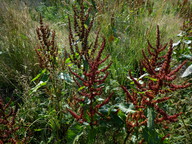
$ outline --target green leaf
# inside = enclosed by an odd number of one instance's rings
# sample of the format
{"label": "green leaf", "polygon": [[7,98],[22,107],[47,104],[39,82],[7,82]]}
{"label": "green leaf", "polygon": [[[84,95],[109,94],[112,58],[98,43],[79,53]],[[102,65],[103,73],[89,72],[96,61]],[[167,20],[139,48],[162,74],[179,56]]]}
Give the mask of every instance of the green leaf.
{"label": "green leaf", "polygon": [[106,109],[106,106],[104,106],[100,108],[99,111],[101,113],[104,115],[108,115],[109,111],[107,107]]}
{"label": "green leaf", "polygon": [[151,90],[145,90],[147,91],[137,92],[137,94],[145,94],[147,92],[151,92]]}
{"label": "green leaf", "polygon": [[87,30],[88,28],[88,27],[85,23],[84,26]]}
{"label": "green leaf", "polygon": [[42,131],[42,129],[34,129],[34,131]]}
{"label": "green leaf", "polygon": [[184,72],[181,77],[183,78],[188,76],[192,74],[192,63]]}
{"label": "green leaf", "polygon": [[131,105],[121,103],[121,104],[118,105],[119,109],[123,112],[127,114],[128,113],[133,113],[136,112],[132,109],[134,109],[134,105],[133,104],[129,104]]}
{"label": "green leaf", "polygon": [[192,60],[192,55],[190,54],[186,55],[182,54],[181,58],[185,58],[191,60]]}
{"label": "green leaf", "polygon": [[68,129],[67,134],[67,144],[75,144],[79,139],[83,133],[84,126],[83,128],[83,126],[78,124],[75,124],[73,125]]}
{"label": "green leaf", "polygon": [[157,79],[147,76],[145,77],[153,81],[157,81]]}
{"label": "green leaf", "polygon": [[65,63],[71,63],[71,59],[69,58],[68,57],[65,61]]}
{"label": "green leaf", "polygon": [[126,118],[126,115],[123,111],[119,110],[117,114],[119,118],[125,122]]}
{"label": "green leaf", "polygon": [[35,92],[40,88],[41,88],[41,87],[46,85],[48,81],[42,82],[44,81],[40,81],[36,86],[31,89],[30,95]]}
{"label": "green leaf", "polygon": [[181,44],[181,43],[180,39],[178,42],[174,43],[173,42],[173,47],[176,47]]}
{"label": "green leaf", "polygon": [[188,37],[183,37],[187,40],[192,40],[192,37],[190,36]]}
{"label": "green leaf", "polygon": [[148,107],[147,110],[147,119],[148,117],[147,126],[149,129],[154,129],[154,116],[155,118],[154,114],[155,115],[154,111],[152,107]]}
{"label": "green leaf", "polygon": [[192,41],[190,40],[184,40],[183,42],[188,45],[192,43]]}
{"label": "green leaf", "polygon": [[81,86],[83,87],[78,88],[78,91],[80,91],[85,88],[85,86]]}
{"label": "green leaf", "polygon": [[48,143],[47,141],[48,144],[52,142],[51,141],[54,139],[54,135],[50,135],[52,136],[48,138]]}
{"label": "green leaf", "polygon": [[46,69],[43,69],[36,77],[31,80],[32,82],[36,80],[46,72]]}
{"label": "green leaf", "polygon": [[82,67],[86,70],[84,71],[88,71],[89,67],[89,63],[88,62],[83,55],[83,66],[85,67]]}

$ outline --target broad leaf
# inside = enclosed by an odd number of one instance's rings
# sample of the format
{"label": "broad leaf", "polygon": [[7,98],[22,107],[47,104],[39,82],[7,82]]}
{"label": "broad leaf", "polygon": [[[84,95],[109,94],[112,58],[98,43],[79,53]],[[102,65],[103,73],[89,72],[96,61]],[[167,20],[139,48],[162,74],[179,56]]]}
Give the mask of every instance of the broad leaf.
{"label": "broad leaf", "polygon": [[191,60],[192,60],[192,55],[185,55],[183,53],[181,57],[184,58]]}
{"label": "broad leaf", "polygon": [[147,144],[162,144],[165,142],[162,141],[160,136],[158,132],[157,134],[157,131],[154,129],[150,129],[147,127],[146,126],[143,130],[143,136],[145,140],[146,143],[147,141]]}
{"label": "broad leaf", "polygon": [[117,114],[119,118],[125,122],[126,120],[126,114],[120,110],[119,110]]}
{"label": "broad leaf", "polygon": [[131,112],[132,113],[136,112],[132,109],[134,109],[134,105],[133,104],[127,105],[129,104],[122,104],[122,103],[118,105],[119,109],[123,112],[126,113],[126,114]]}
{"label": "broad leaf", "polygon": [[192,71],[192,63],[184,72],[181,77],[183,78],[188,76],[191,75]]}
{"label": "broad leaf", "polygon": [[83,133],[83,126],[79,125],[80,124],[75,124],[73,125],[68,129],[67,134],[67,144],[75,144],[79,139]]}
{"label": "broad leaf", "polygon": [[179,45],[180,45],[181,41],[179,40],[178,42],[174,43],[173,42],[173,47],[175,47]]}

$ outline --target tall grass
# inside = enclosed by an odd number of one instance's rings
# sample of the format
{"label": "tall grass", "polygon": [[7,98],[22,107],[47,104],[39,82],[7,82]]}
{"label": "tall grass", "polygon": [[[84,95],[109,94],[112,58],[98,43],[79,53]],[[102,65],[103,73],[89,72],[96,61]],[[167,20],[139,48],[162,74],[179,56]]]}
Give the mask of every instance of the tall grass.
{"label": "tall grass", "polygon": [[121,83],[124,83],[124,78],[127,74],[127,70],[133,69],[138,70],[139,61],[140,61],[142,57],[141,50],[147,46],[146,39],[155,40],[155,28],[157,24],[161,26],[160,27],[162,32],[162,40],[170,38],[174,38],[178,33],[183,21],[177,14],[173,8],[170,2],[164,1],[141,1],[143,0],[133,1],[129,0],[129,1],[122,0],[120,1],[95,1],[97,8],[97,25],[101,27],[103,33],[108,39],[108,43],[106,51],[111,54],[111,59],[115,62],[112,66],[112,71],[113,75],[116,75],[116,79]]}
{"label": "tall grass", "polygon": [[34,50],[34,46],[36,45],[36,38],[35,34],[36,22],[32,21],[29,11],[29,8],[23,3],[18,1],[12,2],[5,1],[3,0],[0,4],[0,21],[1,25],[0,32],[0,53],[1,51],[0,60],[0,82],[1,87],[4,86],[11,87],[15,88],[21,77],[21,76],[25,76],[29,79],[33,77],[37,74],[38,70],[38,68],[36,65],[37,62],[36,57]]}

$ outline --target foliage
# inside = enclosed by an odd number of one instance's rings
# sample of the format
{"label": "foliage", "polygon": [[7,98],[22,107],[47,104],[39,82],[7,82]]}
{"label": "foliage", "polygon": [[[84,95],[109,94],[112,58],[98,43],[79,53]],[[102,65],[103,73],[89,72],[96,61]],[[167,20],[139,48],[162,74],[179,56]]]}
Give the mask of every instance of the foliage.
{"label": "foliage", "polygon": [[[66,110],[63,111],[67,106],[66,102],[68,97],[70,97],[65,94],[68,93],[64,90],[67,89],[68,85],[65,81],[67,81],[67,77],[62,75],[66,73],[65,67],[65,63],[66,57],[61,57],[62,53],[59,50],[57,44],[55,40],[56,33],[49,29],[49,25],[45,26],[43,22],[42,17],[40,17],[40,26],[36,30],[38,37],[39,41],[39,45],[35,49],[39,62],[39,64],[42,70],[36,77],[32,79],[32,82],[37,83],[31,90],[29,94],[32,97],[34,97],[36,92],[40,91],[42,96],[45,98],[44,102],[37,102],[42,106],[38,108],[42,113],[36,113],[38,109],[32,112],[33,115],[36,114],[39,116],[37,120],[46,126],[42,128],[41,127],[37,129],[35,126],[39,123],[35,123],[35,119],[30,120],[32,123],[31,129],[34,129],[35,133],[38,133],[42,131],[47,135],[43,135],[44,139],[42,142],[45,141],[48,143],[55,142],[62,143],[66,141],[65,135],[70,123],[69,124],[70,119],[68,114],[66,114]],[[34,142],[40,138],[37,134],[37,137],[34,137]]]}
{"label": "foliage", "polygon": [[[93,57],[94,54],[98,44],[98,33],[94,44],[92,48],[92,44],[89,44],[89,38],[90,32],[93,26],[94,18],[90,19],[90,9],[87,10],[87,12],[85,12],[85,7],[82,2],[80,5],[80,10],[78,10],[76,6],[73,7],[74,13],[74,26],[73,24],[74,34],[72,30],[71,21],[69,17],[68,16],[69,34],[69,38],[70,52],[69,56],[72,63],[73,62],[79,68],[81,68],[81,64],[84,63]],[[84,71],[85,70],[85,66],[83,66]],[[81,46],[80,48],[79,46],[79,42]],[[77,58],[78,57],[80,58]]]}
{"label": "foliage", "polygon": [[[14,97],[14,103],[4,104],[1,99],[0,121],[4,123],[0,127],[0,133],[10,133],[3,141],[14,139],[19,143],[23,140],[30,140],[23,143],[62,143],[73,144],[78,143],[99,144],[104,143],[108,144],[145,143],[189,143],[191,139],[191,49],[191,0],[169,0],[165,1],[151,0],[105,0],[101,1],[91,0],[52,0],[21,1],[15,0],[11,1],[3,1],[0,5],[0,21],[1,25],[0,32],[0,40],[1,58],[0,67],[1,85],[0,89],[3,96]],[[170,37],[175,41],[163,44]],[[176,37],[183,22],[181,35]],[[37,21],[40,13],[40,26],[37,28]],[[8,88],[11,92],[9,95],[6,91]],[[156,24],[157,29],[155,34]]]}
{"label": "foliage", "polygon": [[12,108],[11,104],[12,102],[12,100],[10,100],[6,105],[3,101],[2,97],[0,97],[0,128],[0,141],[2,144],[7,143],[11,143],[15,144],[21,142],[27,142],[26,139],[27,141],[26,137],[22,138],[20,138],[20,133],[18,133],[18,130],[21,129],[21,126],[18,126],[17,122],[16,124],[17,110],[19,108]]}
{"label": "foliage", "polygon": [[[68,109],[68,110],[76,119],[82,123],[85,123],[83,122],[90,124],[91,128],[93,125],[97,125],[97,120],[95,115],[97,114],[101,116],[103,115],[99,112],[99,109],[103,106],[108,103],[112,95],[111,93],[100,105],[98,102],[97,102],[99,98],[98,95],[99,97],[102,93],[103,86],[102,86],[109,73],[106,72],[106,70],[110,67],[111,63],[104,68],[100,69],[99,68],[100,64],[104,63],[107,59],[108,57],[104,58],[106,59],[101,60],[101,56],[103,49],[104,51],[105,43],[105,39],[103,42],[96,58],[88,60],[88,69],[86,70],[85,71],[82,76],[81,76],[76,73],[72,71],[71,72],[74,76],[80,80],[80,83],[79,81],[74,79],[79,88],[79,92],[82,97],[82,98],[76,97],[78,98],[73,98],[75,99],[79,102],[83,102],[81,110],[80,108],[81,114],[80,116],[79,116],[72,111]],[[101,75],[102,71],[105,75],[103,76]]]}
{"label": "foliage", "polygon": [[[149,57],[143,52],[144,59],[142,62],[143,67],[147,73],[147,80],[140,79],[141,82],[137,81],[131,74],[129,74],[130,78],[134,83],[137,89],[133,89],[131,93],[123,86],[122,87],[126,94],[127,102],[130,102],[134,104],[136,112],[132,114],[127,116],[127,122],[126,120],[127,129],[127,133],[132,133],[135,127],[140,127],[143,125],[147,125],[144,134],[149,133],[149,135],[145,136],[145,140],[149,143],[154,143],[158,141],[160,144],[160,139],[154,139],[154,141],[149,138],[150,135],[156,133],[154,122],[158,124],[163,123],[163,127],[167,127],[165,122],[169,123],[177,121],[177,117],[182,113],[172,115],[168,115],[166,111],[165,111],[160,107],[163,107],[163,103],[172,98],[170,96],[166,97],[165,93],[169,93],[179,89],[183,89],[189,87],[191,83],[179,85],[176,85],[171,82],[176,78],[176,74],[182,67],[186,62],[185,61],[174,69],[171,69],[171,60],[173,49],[172,41],[170,41],[170,45],[168,51],[165,55],[162,55],[162,51],[164,51],[167,45],[166,43],[163,47],[160,41],[159,27],[157,25],[157,34],[156,47],[153,47],[149,41],[148,44],[148,49]],[[151,137],[155,137],[155,135]],[[132,122],[131,120],[132,117]]]}

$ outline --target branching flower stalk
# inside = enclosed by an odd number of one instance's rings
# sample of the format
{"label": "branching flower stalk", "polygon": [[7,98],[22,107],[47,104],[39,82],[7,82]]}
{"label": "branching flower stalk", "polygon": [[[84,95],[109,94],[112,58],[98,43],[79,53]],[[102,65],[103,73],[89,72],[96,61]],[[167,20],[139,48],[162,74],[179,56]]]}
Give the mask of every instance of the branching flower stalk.
{"label": "branching flower stalk", "polygon": [[19,137],[17,133],[16,133],[20,128],[20,127],[16,125],[17,108],[11,108],[11,106],[10,106],[12,102],[11,100],[6,104],[4,104],[3,100],[0,96],[0,143],[3,144],[8,143],[15,144],[21,142],[25,142],[26,140],[26,138],[22,139],[24,140],[19,140]]}
{"label": "branching flower stalk", "polygon": [[92,127],[98,124],[99,117],[103,117],[103,116],[99,111],[100,108],[109,102],[109,101],[112,96],[112,92],[103,102],[99,103],[97,99],[102,95],[102,90],[104,87],[102,86],[104,83],[108,75],[107,69],[111,66],[111,63],[109,64],[105,67],[101,69],[100,70],[100,65],[105,62],[108,58],[109,56],[103,59],[101,59],[102,53],[105,47],[105,38],[102,43],[101,47],[96,57],[88,60],[89,69],[88,70],[83,72],[83,76],[80,75],[74,72],[70,69],[71,73],[73,74],[75,78],[74,79],[78,87],[83,89],[79,91],[80,97],[75,97],[74,99],[80,103],[84,105],[80,107],[79,114],[78,114],[70,109],[67,110],[71,113],[71,114],[78,122],[83,123],[87,123]]}
{"label": "branching flower stalk", "polygon": [[58,49],[56,45],[55,44],[55,31],[51,31],[48,26],[45,26],[43,22],[41,15],[40,17],[40,28],[39,26],[36,30],[38,38],[40,42],[40,46],[39,44],[38,47],[35,48],[35,50],[38,56],[39,62],[40,67],[43,69],[45,69],[45,68],[51,72],[54,71],[57,65],[57,60],[56,62],[58,55]]}
{"label": "branching flower stalk", "polygon": [[[83,0],[80,3],[80,10],[75,6],[73,6],[74,15],[73,20],[74,22],[72,26],[70,17],[68,17],[69,33],[69,38],[70,52],[69,56],[71,60],[78,68],[82,68],[82,65],[83,61],[88,61],[92,56],[95,52],[97,45],[93,45],[93,43],[89,44],[89,37],[91,30],[93,26],[94,20],[94,16],[91,20],[90,17],[90,13],[91,9],[90,7],[87,11],[85,8],[83,4]],[[98,35],[97,33],[96,41],[98,41]],[[94,43],[97,44],[97,43],[98,42]]]}
{"label": "branching flower stalk", "polygon": [[159,26],[157,26],[157,36],[156,45],[154,48],[148,40],[148,51],[149,57],[143,50],[143,54],[144,58],[142,62],[142,64],[148,74],[149,79],[145,80],[143,78],[143,83],[141,83],[134,78],[131,74],[131,71],[129,74],[130,78],[134,83],[136,87],[136,89],[132,89],[130,93],[125,86],[122,86],[122,88],[125,92],[126,93],[127,101],[133,103],[135,107],[136,111],[136,112],[132,114],[128,114],[126,124],[130,134],[134,129],[136,127],[138,127],[142,125],[148,125],[149,118],[144,114],[144,111],[150,112],[146,109],[152,108],[155,112],[157,116],[153,119],[155,123],[162,123],[167,129],[167,124],[166,126],[165,122],[169,123],[174,122],[176,122],[178,117],[181,113],[173,114],[175,115],[170,115],[165,111],[161,108],[159,104],[167,101],[172,98],[170,97],[172,96],[167,96],[164,94],[169,93],[175,91],[179,89],[183,89],[188,87],[191,86],[191,83],[186,83],[186,82],[181,85],[172,84],[176,77],[177,72],[182,68],[182,66],[187,62],[185,61],[181,64],[175,68],[171,68],[171,63],[173,50],[172,39],[169,44],[169,48],[166,54],[164,55],[162,54],[163,52],[166,48],[168,44],[162,45],[160,41],[160,37]]}
{"label": "branching flower stalk", "polygon": [[92,127],[98,123],[98,117],[103,115],[99,112],[99,108],[108,103],[112,95],[111,93],[101,104],[97,100],[102,94],[103,84],[108,75],[107,70],[110,67],[111,63],[101,70],[99,66],[107,60],[109,56],[101,60],[101,55],[105,47],[105,40],[104,38],[96,57],[96,52],[98,47],[99,35],[99,31],[97,32],[96,37],[94,43],[89,44],[89,38],[90,32],[93,26],[94,18],[90,19],[90,7],[87,11],[85,8],[82,0],[80,3],[80,10],[75,6],[73,7],[74,13],[74,23],[72,27],[71,23],[71,19],[68,17],[69,32],[69,36],[70,52],[69,56],[71,60],[79,69],[83,71],[82,75],[79,74],[70,69],[70,72],[75,76],[74,80],[81,91],[79,91],[80,97],[75,97],[74,100],[79,102],[83,104],[79,111],[80,115],[73,111],[69,109],[68,110],[73,116],[75,118],[81,123],[88,123]]}
{"label": "branching flower stalk", "polygon": [[60,84],[63,82],[60,78],[59,80],[59,73],[63,70],[65,69],[65,60],[66,56],[62,57],[60,57],[60,55],[56,42],[55,38],[56,34],[55,31],[49,29],[48,25],[45,25],[41,16],[40,17],[40,28],[39,26],[36,30],[39,41],[39,44],[35,49],[36,52],[39,60],[39,64],[42,70],[46,68],[46,72],[45,72],[48,76],[47,82],[48,80],[50,84],[48,86],[50,87],[46,87],[46,94],[48,94],[48,95],[56,110],[56,111],[60,111],[60,106],[59,104],[61,100],[61,89],[63,89],[62,85]]}
{"label": "branching flower stalk", "polygon": [[[49,27],[43,23],[43,19],[40,15],[40,26],[36,30],[39,41],[39,45],[35,49],[36,52],[39,59],[39,64],[41,68],[43,71],[42,78],[44,75],[44,79],[39,82],[45,82],[45,85],[43,90],[45,90],[45,95],[48,96],[49,101],[48,110],[48,111],[53,108],[56,113],[55,119],[60,122],[58,125],[52,125],[48,123],[48,128],[51,132],[52,136],[53,134],[56,141],[65,140],[65,135],[67,130],[69,126],[69,124],[63,123],[64,115],[61,111],[63,110],[63,105],[64,101],[62,100],[67,100],[67,98],[62,96],[66,95],[62,93],[65,86],[66,82],[64,78],[61,78],[61,76],[65,71],[66,53],[64,53],[64,55],[60,53],[55,39],[56,35],[55,31],[49,29]],[[65,127],[63,129],[59,128],[61,127]]]}

